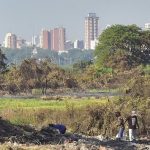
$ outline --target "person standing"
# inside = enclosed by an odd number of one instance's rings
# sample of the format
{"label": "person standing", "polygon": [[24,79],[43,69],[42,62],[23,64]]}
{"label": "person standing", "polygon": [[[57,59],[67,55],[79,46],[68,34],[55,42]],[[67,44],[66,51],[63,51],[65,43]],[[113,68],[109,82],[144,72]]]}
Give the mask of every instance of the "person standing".
{"label": "person standing", "polygon": [[131,141],[131,142],[136,140],[136,133],[137,135],[136,131],[137,133],[137,128],[139,128],[139,126],[136,112],[134,111],[132,111],[131,115],[127,118],[125,122],[127,121],[128,122],[129,134],[129,141]]}
{"label": "person standing", "polygon": [[117,117],[117,123],[118,121],[117,126],[118,128],[119,126],[118,134],[116,135],[116,139],[119,140],[121,140],[123,137],[125,128],[124,123],[124,119],[122,117],[120,112],[115,112],[115,116]]}

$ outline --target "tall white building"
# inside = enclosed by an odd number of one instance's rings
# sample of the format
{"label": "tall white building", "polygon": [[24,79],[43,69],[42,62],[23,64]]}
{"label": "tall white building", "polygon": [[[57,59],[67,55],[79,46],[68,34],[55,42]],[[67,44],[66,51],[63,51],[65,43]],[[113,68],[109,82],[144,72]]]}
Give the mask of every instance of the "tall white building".
{"label": "tall white building", "polygon": [[150,30],[150,23],[146,23],[145,25],[145,29],[148,30]]}
{"label": "tall white building", "polygon": [[95,40],[91,40],[91,48],[93,51],[96,47],[98,43],[98,40],[96,38]]}
{"label": "tall white building", "polygon": [[16,35],[11,33],[7,33],[5,37],[5,47],[7,48],[16,49],[17,47],[17,36]]}
{"label": "tall white building", "polygon": [[91,49],[91,41],[92,41],[97,39],[99,35],[98,28],[99,17],[96,16],[96,13],[89,13],[87,17],[85,17],[85,49]]}
{"label": "tall white building", "polygon": [[36,35],[32,36],[32,46],[37,46],[38,48],[39,44],[39,36],[34,36]]}

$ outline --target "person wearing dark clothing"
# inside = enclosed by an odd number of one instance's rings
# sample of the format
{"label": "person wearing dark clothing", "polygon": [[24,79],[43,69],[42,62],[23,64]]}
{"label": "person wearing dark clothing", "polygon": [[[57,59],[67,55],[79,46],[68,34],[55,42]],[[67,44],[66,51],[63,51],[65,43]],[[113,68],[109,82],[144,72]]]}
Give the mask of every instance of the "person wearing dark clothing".
{"label": "person wearing dark clothing", "polygon": [[62,124],[49,124],[49,126],[53,128],[58,129],[61,134],[65,134],[66,130],[66,126]]}
{"label": "person wearing dark clothing", "polygon": [[138,127],[139,129],[139,126],[137,116],[135,112],[136,111],[132,111],[132,114],[125,120],[128,122],[129,134],[129,140],[132,141],[136,140],[136,132]]}
{"label": "person wearing dark clothing", "polygon": [[118,128],[119,126],[118,134],[116,136],[117,139],[120,140],[124,137],[123,136],[125,128],[124,124],[124,120],[121,116],[121,113],[119,112],[115,112],[115,116],[117,117],[117,123],[118,121],[117,126]]}

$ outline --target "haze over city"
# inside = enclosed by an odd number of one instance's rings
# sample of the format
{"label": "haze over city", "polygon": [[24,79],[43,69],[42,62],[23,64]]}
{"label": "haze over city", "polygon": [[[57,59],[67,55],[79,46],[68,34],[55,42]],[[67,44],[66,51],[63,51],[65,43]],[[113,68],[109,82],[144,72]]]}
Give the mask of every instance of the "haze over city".
{"label": "haze over city", "polygon": [[150,10],[149,8],[150,4],[150,0],[125,0],[127,1],[119,0],[83,0],[79,1],[71,0],[41,0],[43,1],[37,0],[27,0],[23,1],[17,0],[7,0],[1,1],[0,10],[0,16],[1,20],[0,29],[0,42],[4,41],[5,34],[8,32],[12,32],[30,41],[33,34],[39,34],[42,28],[48,28],[50,29],[56,27],[61,26],[66,28],[66,39],[76,40],[77,39],[84,39],[84,19],[90,11],[96,13],[99,18],[99,33],[109,24],[136,24],[141,27],[144,27],[144,24],[150,21],[148,14],[150,14]]}

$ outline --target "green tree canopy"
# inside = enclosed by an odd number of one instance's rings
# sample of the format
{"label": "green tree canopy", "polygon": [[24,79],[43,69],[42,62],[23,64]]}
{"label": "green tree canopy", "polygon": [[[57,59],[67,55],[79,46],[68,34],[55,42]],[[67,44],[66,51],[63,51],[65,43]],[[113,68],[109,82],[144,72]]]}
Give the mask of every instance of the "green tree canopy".
{"label": "green tree canopy", "polygon": [[145,64],[150,63],[150,31],[143,31],[142,29],[135,25],[127,25],[129,26],[121,25],[114,25],[103,31],[103,32],[99,38],[99,42],[96,48],[95,54],[97,57],[97,62],[98,66],[103,66],[105,63],[109,58],[111,56],[117,51],[124,50],[122,51],[126,52],[131,64],[131,60],[133,60],[132,64],[133,63],[136,63],[134,62],[141,64],[141,63]]}

